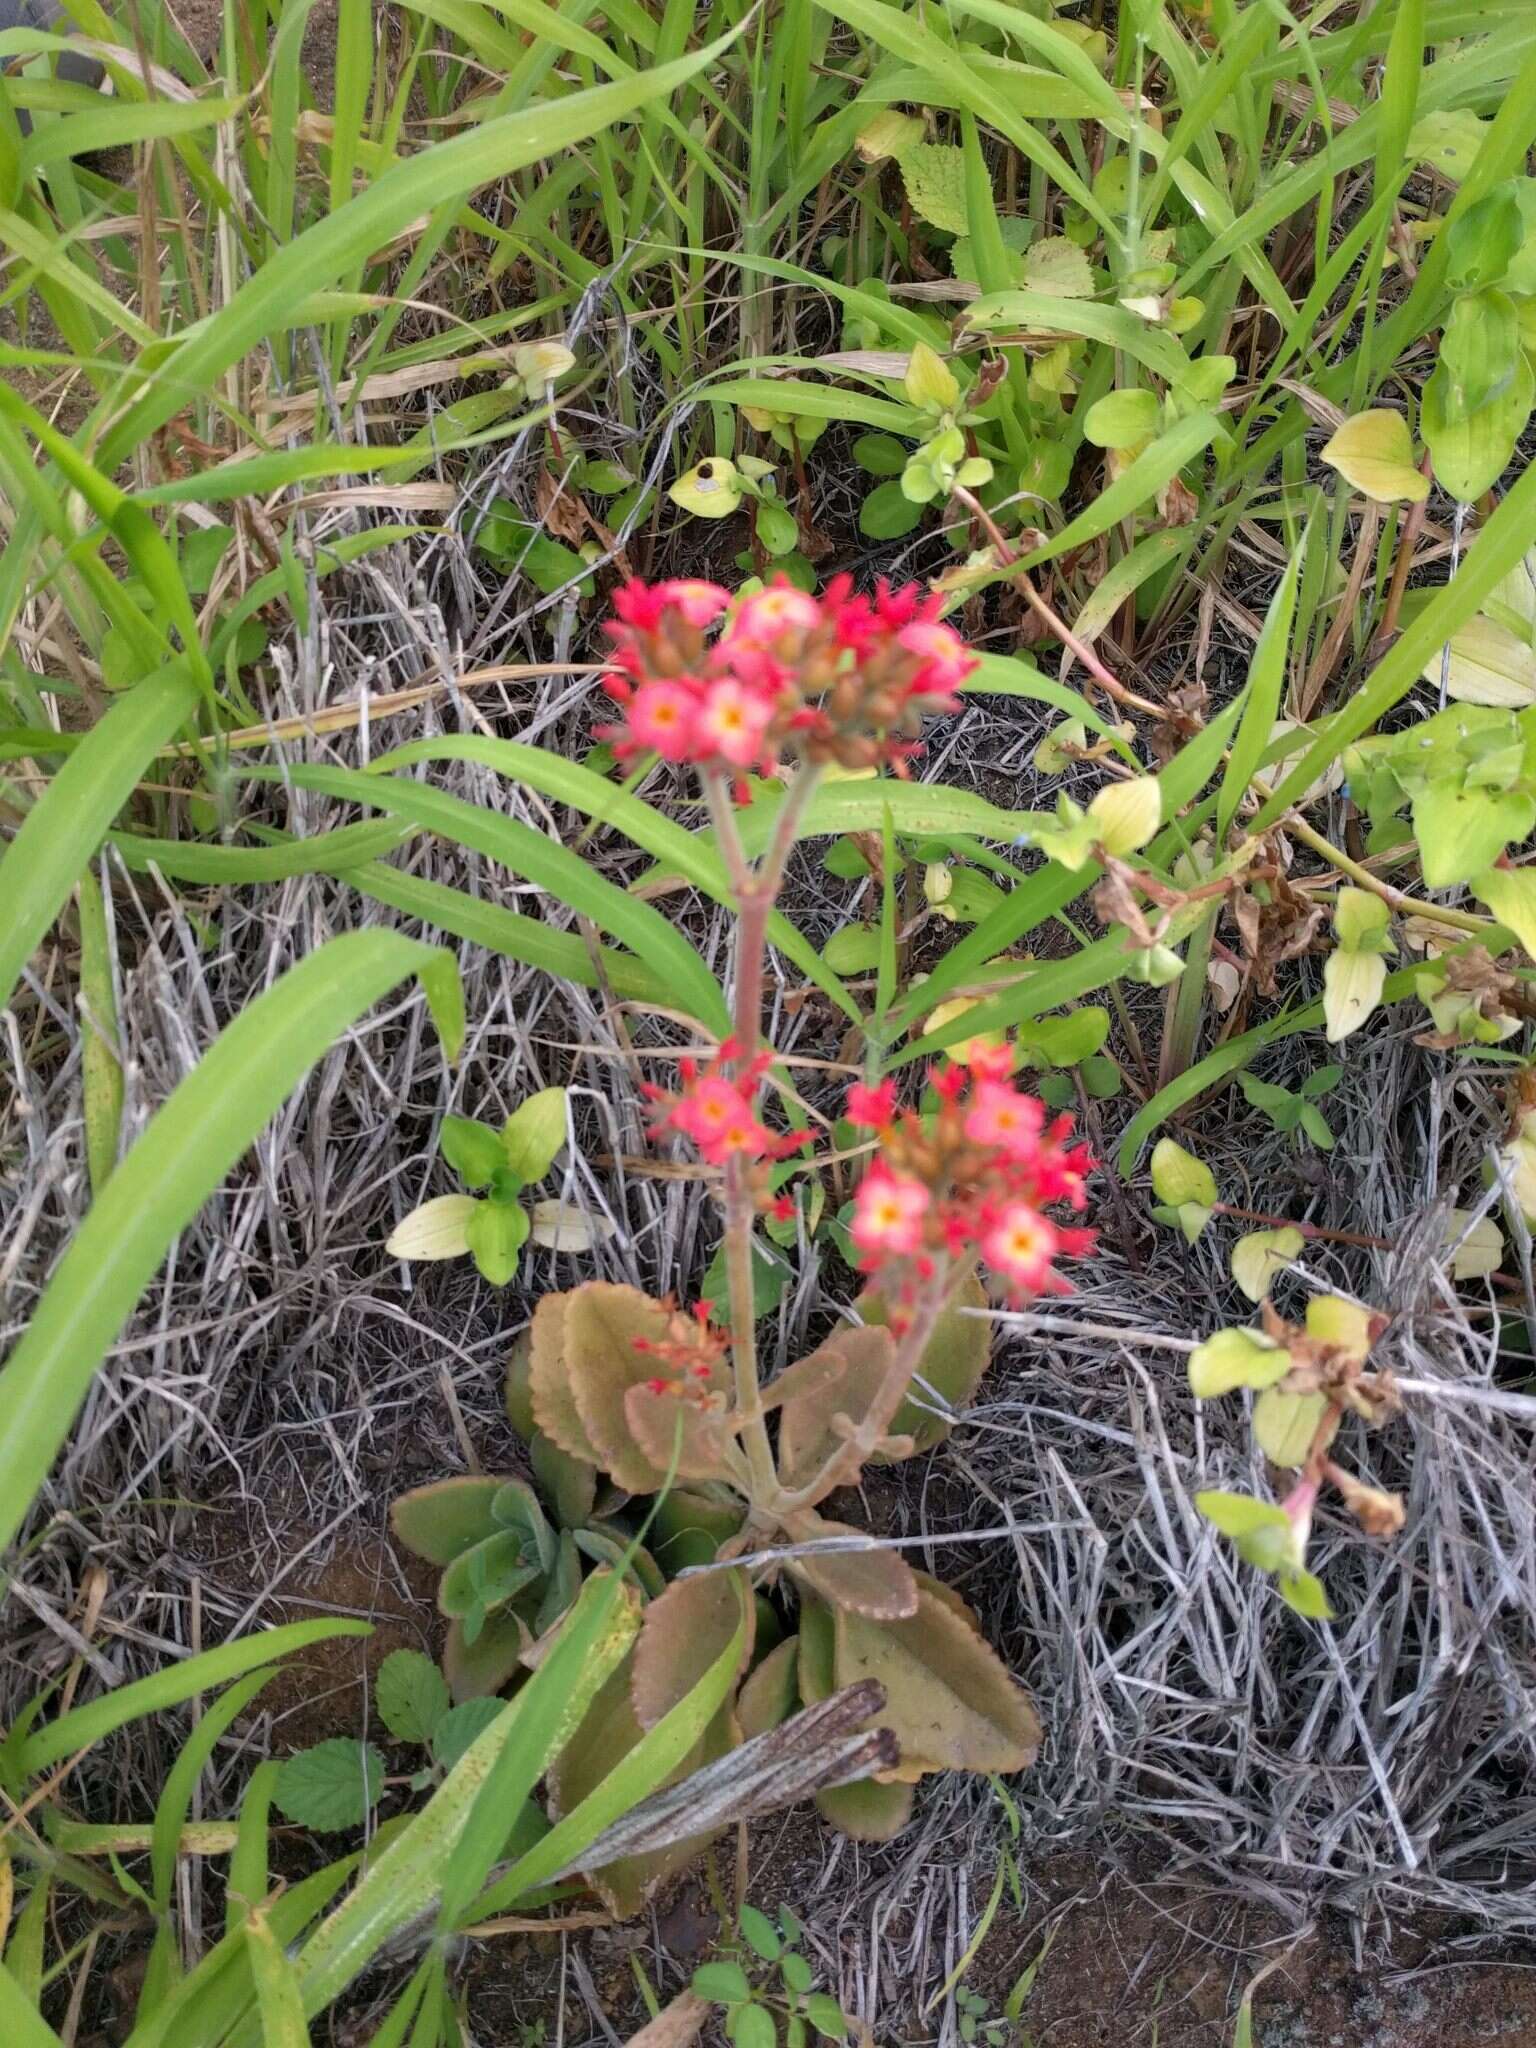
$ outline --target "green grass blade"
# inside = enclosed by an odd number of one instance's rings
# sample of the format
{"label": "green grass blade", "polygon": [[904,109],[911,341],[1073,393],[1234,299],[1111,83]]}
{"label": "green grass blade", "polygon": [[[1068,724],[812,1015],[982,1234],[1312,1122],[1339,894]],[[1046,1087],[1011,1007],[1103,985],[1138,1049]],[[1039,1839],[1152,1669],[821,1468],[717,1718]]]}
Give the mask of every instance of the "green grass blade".
{"label": "green grass blade", "polygon": [[9,1001],[22,970],[57,915],[151,759],[192,716],[201,694],[184,665],[177,662],[148,677],[115,702],[87,738],[73,751],[29,813],[0,862],[0,1007]]}
{"label": "green grass blade", "polygon": [[21,1773],[33,1777],[75,1752],[91,1747],[121,1727],[168,1711],[198,1694],[228,1684],[246,1673],[319,1642],[344,1637],[367,1637],[372,1631],[368,1622],[326,1619],[286,1625],[247,1636],[166,1667],[141,1680],[120,1687],[33,1730],[19,1746],[16,1762]]}
{"label": "green grass blade", "polygon": [[310,955],[234,1019],[155,1115],[76,1231],[0,1379],[0,1549],[13,1539],[74,1420],[97,1366],[174,1240],[309,1069],[341,1034],[403,978],[423,976],[445,961],[441,951],[384,931],[365,931],[338,936]]}
{"label": "green grass blade", "polygon": [[301,787],[375,806],[475,850],[521,874],[625,944],[638,957],[651,961],[671,983],[674,1000],[713,1033],[729,1031],[729,1010],[718,982],[684,935],[649,903],[641,902],[596,872],[586,860],[529,825],[431,786],[403,777],[338,769],[296,768],[259,772]]}
{"label": "green grass blade", "polygon": [[36,2008],[26,1997],[8,1967],[0,1963],[0,2031],[9,2048],[65,2048],[60,2036],[45,2022]]}
{"label": "green grass blade", "polygon": [[77,911],[81,948],[80,994],[83,1017],[81,1062],[88,1171],[93,1195],[100,1193],[116,1164],[121,1128],[124,1094],[123,1073],[116,1047],[118,1027],[115,978],[103,896],[94,874],[86,866],[77,881]]}
{"label": "green grass blade", "polygon": [[1272,736],[1284,688],[1299,574],[1307,543],[1305,534],[1289,561],[1270,604],[1250,664],[1246,705],[1223,777],[1217,805],[1217,846],[1225,846],[1227,832]]}

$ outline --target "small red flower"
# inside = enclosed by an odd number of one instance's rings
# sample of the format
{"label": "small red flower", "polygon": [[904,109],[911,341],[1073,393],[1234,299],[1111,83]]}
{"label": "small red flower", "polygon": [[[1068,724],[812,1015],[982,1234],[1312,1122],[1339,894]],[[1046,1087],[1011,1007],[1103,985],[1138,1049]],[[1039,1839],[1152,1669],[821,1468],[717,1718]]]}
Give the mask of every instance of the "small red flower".
{"label": "small red flower", "polygon": [[875,1086],[857,1082],[849,1088],[844,1112],[849,1121],[867,1128],[882,1129],[892,1121],[896,1107],[896,1085],[894,1079],[887,1077]]}

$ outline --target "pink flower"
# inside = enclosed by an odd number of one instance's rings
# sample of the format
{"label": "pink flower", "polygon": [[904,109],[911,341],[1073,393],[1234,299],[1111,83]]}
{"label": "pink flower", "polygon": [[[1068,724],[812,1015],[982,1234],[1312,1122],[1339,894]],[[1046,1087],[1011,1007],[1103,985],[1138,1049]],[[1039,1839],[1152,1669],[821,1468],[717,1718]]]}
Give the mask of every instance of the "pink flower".
{"label": "pink flower", "polygon": [[708,1164],[721,1164],[731,1156],[760,1157],[768,1149],[772,1136],[756,1116],[750,1101],[740,1087],[720,1076],[705,1074],[686,1088],[669,1117],[672,1125],[693,1141]]}
{"label": "pink flower", "polygon": [[975,1086],[964,1124],[965,1137],[974,1144],[1001,1149],[1015,1159],[1026,1158],[1032,1153],[1044,1125],[1044,1109],[1037,1099],[1021,1095],[1004,1081],[982,1080]]}
{"label": "pink flower", "polygon": [[932,1203],[932,1193],[921,1180],[892,1172],[877,1160],[859,1186],[849,1233],[853,1243],[866,1254],[903,1257],[917,1254],[923,1247],[925,1222]]}
{"label": "pink flower", "polygon": [[888,1077],[875,1086],[855,1082],[849,1089],[845,1106],[845,1116],[855,1124],[879,1130],[891,1122],[896,1109],[896,1086],[893,1078]]}
{"label": "pink flower", "polygon": [[772,699],[729,677],[709,685],[697,720],[697,735],[710,751],[739,769],[748,769],[760,760],[764,747],[764,737],[775,713]]}
{"label": "pink flower", "polygon": [[951,628],[935,621],[919,619],[903,627],[896,635],[897,643],[903,650],[919,659],[924,665],[915,689],[951,698],[977,665],[977,658]]}
{"label": "pink flower", "polygon": [[701,579],[670,579],[654,586],[654,596],[660,600],[663,608],[675,610],[687,627],[702,630],[711,625],[730,606],[730,594],[723,586]]}
{"label": "pink flower", "polygon": [[1012,1294],[1027,1295],[1049,1290],[1053,1284],[1052,1261],[1060,1245],[1056,1226],[1025,1202],[1009,1202],[982,1238],[982,1255]]}
{"label": "pink flower", "polygon": [[744,599],[730,623],[725,636],[725,645],[740,641],[772,642],[789,632],[805,634],[816,630],[822,622],[822,607],[817,598],[799,589],[781,576],[766,588]]}
{"label": "pink flower", "polygon": [[698,689],[686,680],[659,678],[641,684],[628,708],[628,738],[636,749],[653,749],[668,762],[680,762],[688,758],[692,748],[699,708]]}

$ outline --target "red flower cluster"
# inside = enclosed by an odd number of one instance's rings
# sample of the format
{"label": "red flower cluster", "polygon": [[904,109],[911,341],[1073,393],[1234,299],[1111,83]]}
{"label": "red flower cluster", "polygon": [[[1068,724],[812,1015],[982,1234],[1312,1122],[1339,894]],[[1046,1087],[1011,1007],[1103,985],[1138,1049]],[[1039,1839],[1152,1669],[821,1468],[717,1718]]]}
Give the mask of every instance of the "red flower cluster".
{"label": "red flower cluster", "polygon": [[649,1083],[642,1084],[642,1093],[658,1108],[649,1130],[653,1138],[672,1131],[689,1138],[707,1164],[722,1166],[734,1159],[752,1162],[783,1160],[811,1142],[808,1132],[775,1134],[758,1118],[755,1103],[760,1078],[774,1061],[766,1051],[745,1060],[735,1039],[724,1041],[706,1068],[688,1056],[679,1061],[681,1088],[674,1093]]}
{"label": "red flower cluster", "polygon": [[604,685],[623,712],[623,724],[600,729],[622,759],[653,751],[668,760],[738,777],[749,771],[773,773],[784,753],[854,769],[890,764],[900,773],[914,753],[924,716],[958,708],[956,692],[977,662],[957,634],[938,619],[943,599],[911,584],[895,591],[882,582],[872,596],[856,593],[846,575],[833,580],[819,599],[781,579],[737,604],[714,642],[708,632],[732,604],[726,589],[704,581],[632,582],[615,593],[614,666]]}
{"label": "red flower cluster", "polygon": [[667,1336],[662,1340],[632,1339],[634,1351],[654,1358],[663,1370],[643,1384],[654,1394],[683,1398],[700,1407],[723,1407],[723,1391],[711,1384],[730,1345],[727,1333],[711,1326],[712,1303],[700,1300],[688,1313],[676,1308],[669,1319]]}
{"label": "red flower cluster", "polygon": [[846,1112],[851,1121],[879,1132],[880,1150],[858,1189],[850,1232],[864,1272],[901,1269],[903,1295],[934,1276],[943,1260],[980,1257],[1014,1300],[1069,1289],[1054,1267],[1057,1257],[1086,1253],[1095,1241],[1092,1230],[1056,1223],[1043,1212],[1061,1202],[1080,1213],[1086,1206],[1085,1180],[1095,1163],[1084,1146],[1069,1143],[1073,1122],[1066,1115],[1050,1122],[1040,1101],[1019,1092],[1007,1078],[1012,1058],[1006,1048],[978,1044],[968,1050],[969,1066],[947,1062],[929,1071],[940,1105],[931,1118],[896,1111],[893,1083],[850,1089]]}

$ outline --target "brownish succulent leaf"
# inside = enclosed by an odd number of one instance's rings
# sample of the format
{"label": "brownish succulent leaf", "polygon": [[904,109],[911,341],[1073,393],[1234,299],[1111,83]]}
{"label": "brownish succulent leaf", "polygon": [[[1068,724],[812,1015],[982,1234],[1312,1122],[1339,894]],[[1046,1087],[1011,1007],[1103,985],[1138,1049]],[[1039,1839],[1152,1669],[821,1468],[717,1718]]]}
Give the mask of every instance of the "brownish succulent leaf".
{"label": "brownish succulent leaf", "polygon": [[[986,1294],[974,1269],[967,1277],[952,1305],[943,1312],[920,1360],[908,1398],[903,1399],[890,1424],[891,1434],[911,1437],[913,1453],[932,1449],[950,1434],[951,1425],[931,1411],[936,1405],[919,1380],[940,1397],[941,1402],[958,1413],[971,1403],[990,1362],[992,1334],[988,1321],[962,1311],[987,1308]],[[888,1322],[888,1303],[873,1289],[860,1298],[858,1309],[866,1323],[883,1326]],[[894,1462],[896,1454],[888,1451],[872,1462]]]}
{"label": "brownish succulent leaf", "polygon": [[945,1768],[1004,1773],[1026,1769],[1037,1752],[1041,1728],[1031,1702],[972,1623],[920,1579],[917,1614],[907,1620],[877,1621],[843,1608],[835,1611],[835,1680],[840,1687],[870,1677],[885,1686],[888,1700],[880,1721],[895,1732],[903,1755],[898,1775],[906,1781]]}
{"label": "brownish succulent leaf", "polygon": [[[557,1757],[548,1776],[552,1810],[557,1819],[571,1812],[637,1746],[644,1733],[635,1715],[631,1695],[633,1655],[605,1682],[575,1733]],[[661,1851],[623,1857],[585,1875],[615,1917],[632,1917],[666,1879],[687,1865],[705,1848],[707,1839],[690,1838]],[[722,1712],[690,1754],[666,1782],[670,1785],[701,1765],[723,1755],[734,1743],[728,1715]]]}
{"label": "brownish succulent leaf", "polygon": [[725,1453],[732,1434],[725,1416],[672,1393],[659,1393],[643,1383],[629,1387],[624,1400],[625,1415],[636,1442],[651,1466],[665,1475],[676,1456],[675,1476],[684,1480],[712,1480],[727,1475]]}
{"label": "brownish succulent leaf", "polygon": [[[635,1348],[637,1339],[657,1344],[668,1337],[670,1317],[664,1306],[636,1289],[608,1282],[588,1282],[567,1294],[562,1343],[566,1380],[582,1431],[597,1453],[588,1460],[599,1465],[631,1494],[655,1492],[664,1482],[667,1467],[654,1465],[634,1440],[625,1405],[628,1390],[657,1375],[656,1360]],[[535,1346],[536,1403],[540,1380]],[[583,1454],[557,1436],[564,1448]]]}
{"label": "brownish succulent leaf", "polygon": [[861,1782],[828,1789],[815,1795],[817,1808],[828,1822],[857,1841],[889,1841],[899,1834],[910,1819],[915,1791],[913,1783],[867,1779]]}
{"label": "brownish succulent leaf", "polygon": [[[846,1607],[873,1618],[902,1619],[917,1613],[918,1583],[916,1575],[895,1550],[862,1548],[838,1552],[822,1552],[797,1558],[789,1568],[796,1579],[833,1607]],[[786,1525],[786,1532],[796,1545],[828,1537],[862,1538],[865,1532],[806,1513]]]}
{"label": "brownish succulent leaf", "polygon": [[498,1526],[490,1506],[506,1481],[495,1475],[454,1477],[408,1491],[391,1503],[390,1522],[395,1539],[416,1555],[438,1566],[447,1566],[464,1551],[496,1532]]}
{"label": "brownish succulent leaf", "polygon": [[727,1569],[676,1581],[648,1604],[634,1652],[632,1670],[632,1701],[639,1726],[648,1730],[684,1698],[739,1635],[739,1671],[749,1663],[756,1611],[745,1572]]}
{"label": "brownish succulent leaf", "polygon": [[566,1320],[573,1293],[560,1293],[543,1296],[533,1317],[530,1335],[529,1366],[529,1389],[532,1417],[538,1428],[568,1455],[596,1467],[602,1464],[601,1455],[587,1433],[575,1403],[570,1382],[566,1346]]}
{"label": "brownish succulent leaf", "polygon": [[737,1715],[744,1739],[750,1739],[780,1725],[795,1712],[800,1703],[798,1680],[799,1639],[791,1636],[776,1645],[760,1662],[742,1685],[737,1701]]}
{"label": "brownish succulent leaf", "polygon": [[[839,1331],[802,1365],[818,1368],[780,1400],[779,1467],[785,1486],[793,1491],[819,1481],[817,1499],[857,1478],[862,1461],[856,1449],[846,1441],[849,1428],[865,1428],[876,1437],[883,1436],[904,1392],[899,1385],[892,1387],[889,1369],[894,1347],[889,1330],[869,1326]],[[822,1365],[823,1355],[830,1355],[830,1366]]]}
{"label": "brownish succulent leaf", "polygon": [[442,1667],[455,1703],[499,1693],[519,1669],[522,1653],[531,1640],[527,1625],[511,1610],[503,1610],[487,1617],[473,1645],[465,1643],[462,1623],[456,1620],[449,1625],[442,1656]]}

